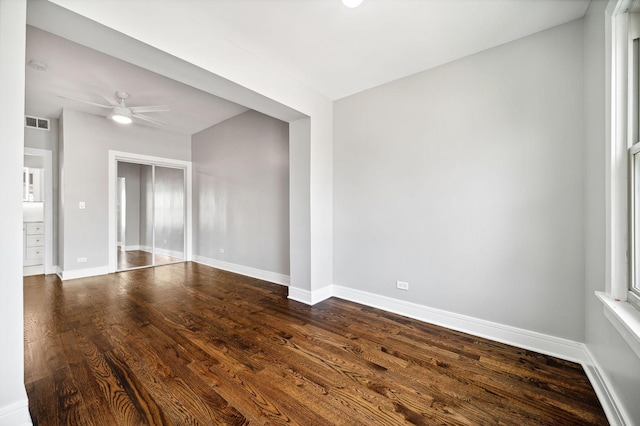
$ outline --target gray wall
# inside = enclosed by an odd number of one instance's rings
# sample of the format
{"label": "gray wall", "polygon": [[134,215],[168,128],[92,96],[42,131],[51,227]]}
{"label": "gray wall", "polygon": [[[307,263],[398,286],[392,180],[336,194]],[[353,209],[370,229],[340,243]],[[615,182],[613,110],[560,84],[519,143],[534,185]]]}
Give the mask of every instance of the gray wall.
{"label": "gray wall", "polygon": [[[108,266],[109,261],[108,250],[108,150],[115,150],[189,161],[191,156],[189,136],[160,130],[142,125],[121,126],[104,118],[67,109],[63,111],[63,152],[62,195],[64,202],[63,232],[64,264],[65,271]],[[86,202],[86,209],[81,210],[77,207],[80,200]],[[87,257],[87,263],[77,263],[77,257]]]}
{"label": "gray wall", "polygon": [[584,68],[585,126],[585,277],[586,288],[584,302],[585,306],[585,339],[587,346],[610,381],[622,404],[632,419],[640,420],[640,397],[638,393],[640,386],[640,360],[608,320],[603,315],[603,304],[594,296],[594,291],[605,291],[605,281],[606,244],[605,235],[606,225],[605,210],[606,206],[605,153],[608,138],[605,133],[606,106],[605,87],[605,12],[606,2],[592,2],[585,18],[585,64]]}
{"label": "gray wall", "polygon": [[200,256],[287,275],[289,271],[289,135],[288,124],[254,111],[249,111],[192,136],[192,156],[194,175],[194,205],[193,210],[194,254]]}
{"label": "gray wall", "polygon": [[125,247],[139,247],[141,238],[140,235],[141,208],[140,210],[141,200],[141,165],[124,162],[118,162],[117,176],[125,179],[126,203],[125,207],[126,211],[125,216],[126,220],[125,227],[125,239],[124,243]]}
{"label": "gray wall", "polygon": [[154,202],[155,248],[157,253],[180,258],[185,257],[185,201],[185,169],[180,169],[156,166],[154,178]]}
{"label": "gray wall", "polygon": [[54,163],[57,157],[58,143],[58,133],[59,123],[57,119],[50,119],[50,130],[48,131],[26,127],[24,127],[25,135],[24,145],[27,147],[52,151],[53,155]]}
{"label": "gray wall", "polygon": [[[583,180],[583,84],[582,80],[583,26],[579,20],[338,101],[334,104],[334,283],[340,285],[499,323],[579,341],[584,339]],[[397,280],[410,282],[409,292],[395,289]]]}
{"label": "gray wall", "polygon": [[149,165],[141,166],[140,193],[140,244],[143,250],[151,251],[153,244],[153,173],[152,166]]}

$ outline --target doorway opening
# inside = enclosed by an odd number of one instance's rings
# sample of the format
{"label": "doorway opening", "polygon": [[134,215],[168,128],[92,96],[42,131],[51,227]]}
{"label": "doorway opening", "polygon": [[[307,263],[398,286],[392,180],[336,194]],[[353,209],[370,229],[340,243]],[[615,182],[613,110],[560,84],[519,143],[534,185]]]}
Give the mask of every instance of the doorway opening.
{"label": "doorway opening", "polygon": [[53,189],[52,152],[47,150],[24,147],[23,181],[23,276],[39,274],[51,274],[56,272],[54,261]]}

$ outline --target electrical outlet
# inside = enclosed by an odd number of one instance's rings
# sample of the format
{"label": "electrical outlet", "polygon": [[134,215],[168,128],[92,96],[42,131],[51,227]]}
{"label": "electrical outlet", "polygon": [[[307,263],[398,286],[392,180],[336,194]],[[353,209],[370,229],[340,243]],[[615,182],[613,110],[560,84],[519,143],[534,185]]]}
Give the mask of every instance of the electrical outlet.
{"label": "electrical outlet", "polygon": [[225,252],[224,248],[220,248],[219,251],[221,254]]}
{"label": "electrical outlet", "polygon": [[87,258],[85,257],[79,257],[78,259],[77,257],[77,262],[80,263],[85,263],[87,262]]}
{"label": "electrical outlet", "polygon": [[408,282],[398,281],[397,281],[396,285],[398,289],[405,290],[409,290],[409,286]]}
{"label": "electrical outlet", "polygon": [[86,209],[86,203],[84,201],[80,201],[79,204],[79,209]]}

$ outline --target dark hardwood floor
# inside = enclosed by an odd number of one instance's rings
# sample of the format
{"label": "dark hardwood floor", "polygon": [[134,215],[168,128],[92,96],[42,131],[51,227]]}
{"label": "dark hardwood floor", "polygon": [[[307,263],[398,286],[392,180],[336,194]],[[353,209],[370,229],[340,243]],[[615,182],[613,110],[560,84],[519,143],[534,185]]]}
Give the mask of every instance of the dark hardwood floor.
{"label": "dark hardwood floor", "polygon": [[[117,269],[122,270],[147,266],[152,266],[154,256],[151,252],[140,250],[132,250],[124,251],[119,246],[117,256]],[[183,261],[183,259],[161,254],[155,254],[155,264],[159,265]]]}
{"label": "dark hardwood floor", "polygon": [[60,283],[56,276],[25,277],[25,378],[31,415],[35,425],[116,425],[161,424],[210,425],[214,424],[383,425],[422,424],[439,425],[607,425],[601,406],[580,365],[333,298],[311,307],[286,299],[287,288],[188,262]]}

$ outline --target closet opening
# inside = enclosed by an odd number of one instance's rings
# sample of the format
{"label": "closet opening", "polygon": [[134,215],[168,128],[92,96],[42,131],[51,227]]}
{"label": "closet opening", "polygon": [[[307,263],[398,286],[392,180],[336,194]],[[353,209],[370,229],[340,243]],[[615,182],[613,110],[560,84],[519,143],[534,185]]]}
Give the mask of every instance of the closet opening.
{"label": "closet opening", "polygon": [[190,163],[181,161],[129,154],[110,152],[110,242],[111,246],[110,267],[113,271],[122,271],[181,262],[190,260],[190,178]]}

